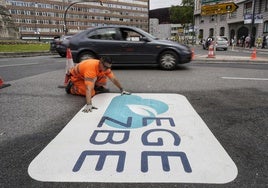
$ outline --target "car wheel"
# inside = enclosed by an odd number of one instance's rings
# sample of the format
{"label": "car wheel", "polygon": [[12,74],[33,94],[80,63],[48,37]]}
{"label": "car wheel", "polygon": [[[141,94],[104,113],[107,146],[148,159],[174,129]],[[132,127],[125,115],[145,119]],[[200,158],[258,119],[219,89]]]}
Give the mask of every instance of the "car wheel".
{"label": "car wheel", "polygon": [[66,53],[60,53],[58,54],[62,57],[66,57]]}
{"label": "car wheel", "polygon": [[83,52],[79,55],[78,62],[80,62],[87,59],[95,59],[96,57],[92,52],[86,51],[84,52]]}
{"label": "car wheel", "polygon": [[171,51],[166,51],[162,53],[159,58],[159,64],[162,69],[167,70],[172,70],[176,68],[176,64],[178,60],[178,56],[175,52]]}

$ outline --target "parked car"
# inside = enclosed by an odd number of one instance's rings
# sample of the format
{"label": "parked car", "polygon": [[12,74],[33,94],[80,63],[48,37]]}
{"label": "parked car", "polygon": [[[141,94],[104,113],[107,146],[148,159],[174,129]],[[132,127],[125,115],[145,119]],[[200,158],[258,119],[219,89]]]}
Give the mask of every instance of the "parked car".
{"label": "parked car", "polygon": [[228,45],[229,43],[228,37],[224,36],[220,36],[223,38],[227,41],[228,41]]}
{"label": "parked car", "polygon": [[63,35],[59,37],[55,37],[53,41],[50,44],[50,50],[51,52],[55,51],[62,57],[66,57],[66,53],[67,45],[69,44],[68,40],[69,41],[72,36],[73,35]]}
{"label": "parked car", "polygon": [[59,40],[60,36],[55,36],[51,42],[50,43],[50,52],[56,52],[56,44],[57,46],[56,41]]}
{"label": "parked car", "polygon": [[227,39],[226,41],[226,38],[221,36],[217,36],[216,40],[217,39],[215,43],[215,41],[215,37],[208,37],[203,43],[203,49],[206,49],[207,50],[212,43],[212,45],[215,44],[216,50],[223,49],[223,50],[227,50],[229,45],[228,43],[229,43]]}
{"label": "parked car", "polygon": [[177,65],[191,62],[191,51],[189,47],[175,42],[164,40],[159,40],[145,31],[134,27],[124,26],[104,26],[89,29],[75,35],[69,40],[69,46],[72,52],[73,62],[78,63],[89,58],[99,58],[103,56],[110,56],[113,60],[113,65],[126,65],[130,66],[134,65],[151,66],[159,66],[163,69],[170,70],[175,69]]}

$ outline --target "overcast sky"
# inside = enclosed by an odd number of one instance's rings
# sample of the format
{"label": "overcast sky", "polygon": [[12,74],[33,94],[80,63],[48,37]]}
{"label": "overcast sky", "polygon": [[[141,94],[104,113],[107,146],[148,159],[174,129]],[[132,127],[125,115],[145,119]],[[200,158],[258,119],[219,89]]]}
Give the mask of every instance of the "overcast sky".
{"label": "overcast sky", "polygon": [[179,5],[181,4],[181,0],[150,0],[150,10],[161,8],[171,7],[173,5]]}

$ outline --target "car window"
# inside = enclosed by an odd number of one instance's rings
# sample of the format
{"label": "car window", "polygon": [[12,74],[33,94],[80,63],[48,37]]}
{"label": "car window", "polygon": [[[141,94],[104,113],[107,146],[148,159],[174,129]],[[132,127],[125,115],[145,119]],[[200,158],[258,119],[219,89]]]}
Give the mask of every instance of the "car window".
{"label": "car window", "polygon": [[116,29],[114,28],[102,28],[100,29],[94,30],[94,31],[89,33],[88,36],[88,38],[93,39],[108,40],[115,40],[117,39],[116,34]]}
{"label": "car window", "polygon": [[222,37],[218,37],[217,40],[220,41],[226,41],[226,39]]}
{"label": "car window", "polygon": [[134,42],[141,41],[141,39],[143,36],[143,35],[135,31],[126,29],[121,29],[121,36],[122,40],[131,41],[136,41]]}

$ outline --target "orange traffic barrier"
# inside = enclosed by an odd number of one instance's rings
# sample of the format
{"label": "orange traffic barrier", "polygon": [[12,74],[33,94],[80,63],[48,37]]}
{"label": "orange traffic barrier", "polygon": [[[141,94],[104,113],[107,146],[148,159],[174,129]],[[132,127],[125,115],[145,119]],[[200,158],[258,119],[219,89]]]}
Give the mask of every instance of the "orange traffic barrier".
{"label": "orange traffic barrier", "polygon": [[70,76],[69,77],[69,72],[70,68],[74,67],[74,63],[72,58],[72,54],[70,48],[67,48],[66,53],[66,61],[65,72],[64,85],[57,86],[60,88],[65,88],[67,86]]}
{"label": "orange traffic barrier", "polygon": [[210,45],[209,47],[208,54],[207,58],[215,58],[214,48],[213,45]]}
{"label": "orange traffic barrier", "polygon": [[193,60],[195,58],[194,49],[193,47],[191,51],[192,53],[191,59]]}
{"label": "orange traffic barrier", "polygon": [[251,54],[251,59],[256,59],[257,57],[256,52],[256,48],[254,48]]}
{"label": "orange traffic barrier", "polygon": [[10,84],[5,84],[3,79],[0,77],[0,89],[10,86],[12,85]]}

